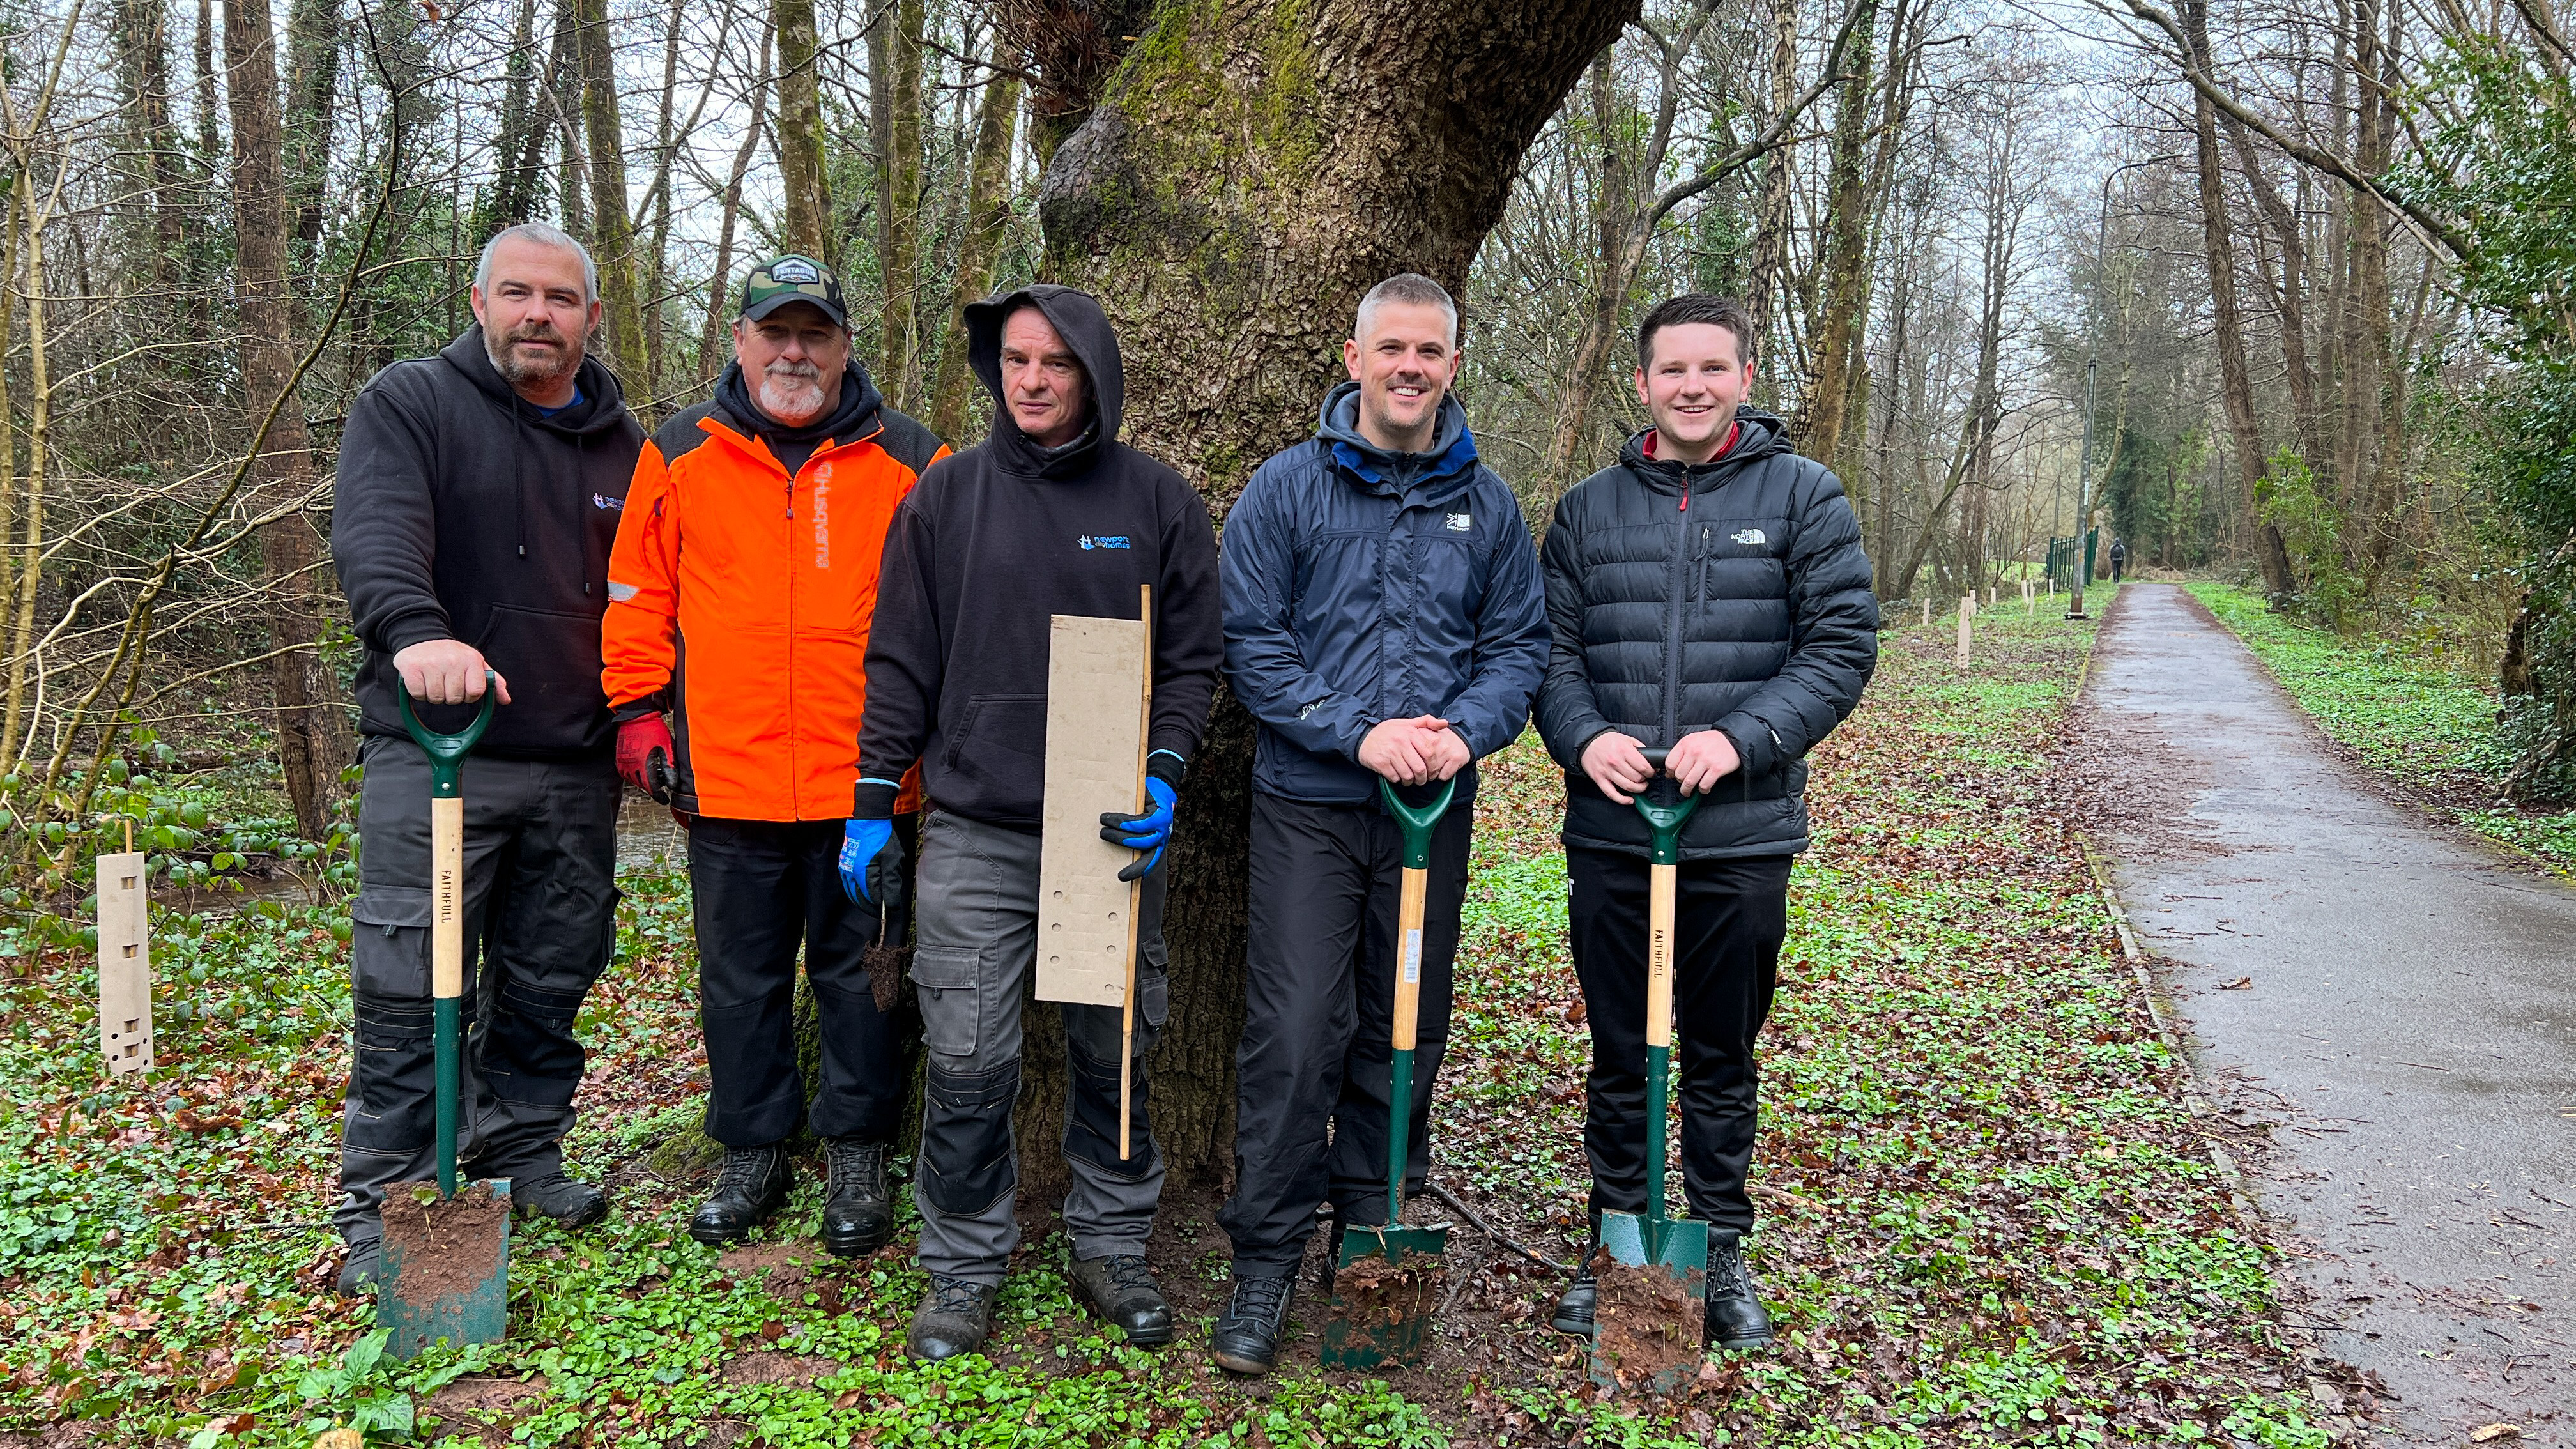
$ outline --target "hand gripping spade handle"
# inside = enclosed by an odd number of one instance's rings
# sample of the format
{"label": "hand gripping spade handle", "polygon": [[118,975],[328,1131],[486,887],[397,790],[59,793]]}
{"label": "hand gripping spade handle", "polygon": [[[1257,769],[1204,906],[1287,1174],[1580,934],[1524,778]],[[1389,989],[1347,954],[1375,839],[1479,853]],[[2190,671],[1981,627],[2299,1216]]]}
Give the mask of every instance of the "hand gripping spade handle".
{"label": "hand gripping spade handle", "polygon": [[488,728],[497,700],[496,680],[488,669],[481,708],[473,722],[462,732],[444,735],[427,729],[415,715],[407,687],[396,680],[399,713],[407,732],[430,759],[432,786],[431,815],[432,979],[438,1180],[442,1198],[455,1196],[457,1185],[456,1158],[461,1069],[460,1019],[463,984],[463,806],[461,776],[464,760]]}

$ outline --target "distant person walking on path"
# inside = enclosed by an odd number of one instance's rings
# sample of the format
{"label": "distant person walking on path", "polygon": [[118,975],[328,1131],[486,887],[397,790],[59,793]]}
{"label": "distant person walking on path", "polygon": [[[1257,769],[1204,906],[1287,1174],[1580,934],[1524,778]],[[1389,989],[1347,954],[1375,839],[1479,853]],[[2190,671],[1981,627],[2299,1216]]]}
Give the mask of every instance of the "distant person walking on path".
{"label": "distant person walking on path", "polygon": [[1166,1171],[1150,1126],[1147,1064],[1168,1012],[1162,863],[1185,765],[1206,726],[1222,651],[1215,538],[1204,501],[1173,469],[1119,442],[1124,386],[1120,344],[1096,299],[1073,288],[1039,283],[965,308],[968,359],[996,406],[987,442],[934,465],[898,510],[888,538],[867,654],[867,700],[854,811],[841,862],[851,895],[877,901],[903,870],[904,840],[891,826],[903,777],[917,765],[931,808],[920,831],[914,967],[928,1057],[915,1199],[921,1215],[920,1260],[930,1280],[907,1334],[913,1356],[937,1360],[981,1349],[1018,1231],[1012,1107],[1020,1092],[1024,994],[1036,965],[1052,614],[1134,619],[1144,585],[1154,606],[1148,812],[1135,814],[1130,793],[1102,802],[1105,836],[1147,852],[1136,934],[1131,1157],[1120,1156],[1120,1009],[1061,1004],[1069,1082],[1063,1149],[1072,1182],[1062,1205],[1076,1289],[1137,1345],[1168,1343],[1174,1318],[1144,1258]]}
{"label": "distant person walking on path", "polygon": [[[879,1009],[863,961],[872,942],[900,945],[906,924],[899,902],[855,903],[842,892],[837,863],[859,773],[858,738],[866,701],[864,661],[886,528],[922,471],[948,450],[926,427],[887,406],[852,350],[839,281],[816,259],[794,254],[770,258],[747,273],[731,335],[735,354],[708,401],[670,417],[641,454],[611,563],[605,682],[616,713],[620,773],[685,821],[710,1088],[706,1131],[727,1149],[712,1195],[688,1223],[691,1237],[708,1244],[737,1243],[785,1204],[791,1183],[785,1141],[803,1119],[824,1143],[828,1181],[819,1234],[827,1251],[849,1257],[879,1248],[893,1233],[886,1163],[909,1090],[893,1013]],[[800,945],[819,1020],[819,1084],[803,1079],[794,1038],[794,988]],[[919,792],[906,789],[897,807],[909,829]]]}
{"label": "distant person walking on path", "polygon": [[[1636,391],[1654,425],[1628,440],[1617,463],[1576,485],[1560,502],[1542,554],[1554,648],[1537,715],[1545,744],[1566,771],[1571,942],[1593,1036],[1585,1146],[1593,1178],[1590,1208],[1596,1245],[1603,1210],[1641,1212],[1665,1165],[1645,1162],[1647,858],[1652,834],[1631,802],[1653,776],[1641,748],[1669,747],[1668,770],[1682,790],[1708,797],[1682,830],[1675,946],[1685,1196],[1692,1214],[1711,1224],[1705,1327],[1710,1345],[1737,1349],[1767,1343],[1771,1325],[1741,1255],[1755,1219],[1746,1186],[1756,1127],[1756,1040],[1771,1007],[1792,857],[1808,844],[1804,758],[1854,707],[1875,666],[1878,612],[1857,521],[1834,474],[1793,451],[1778,418],[1740,407],[1753,374],[1753,322],[1740,303],[1692,293],[1659,303],[1639,326]],[[1598,1289],[1588,1267],[1560,1298],[1552,1323],[1569,1334],[1592,1333]]]}
{"label": "distant person walking on path", "polygon": [[1239,1048],[1237,1184],[1218,1221],[1232,1239],[1234,1291],[1210,1348],[1225,1369],[1262,1374],[1274,1367],[1297,1272],[1321,1205],[1332,1204],[1334,1229],[1385,1222],[1402,832],[1380,801],[1379,781],[1393,782],[1417,805],[1452,778],[1457,793],[1432,835],[1420,963],[1417,1069],[1409,1105],[1407,1195],[1421,1191],[1429,1169],[1428,1113],[1449,1025],[1452,968],[1467,874],[1477,758],[1509,746],[1523,730],[1548,650],[1536,554],[1510,487],[1480,462],[1462,405],[1448,394],[1458,366],[1457,309],[1437,282],[1410,272],[1382,281],[1361,301],[1343,357],[1351,380],[1328,391],[1314,437],[1274,455],[1258,468],[1229,516],[1223,540],[1226,668],[1231,689],[1260,723],[1253,782],[1245,1023]]}
{"label": "distant person walking on path", "polygon": [[512,1178],[514,1206],[577,1227],[606,1215],[604,1194],[563,1174],[561,1145],[586,1060],[573,1024],[613,945],[615,821],[620,795],[599,651],[610,550],[643,435],[610,371],[583,353],[600,311],[595,267],[580,243],[552,226],[525,224],[499,232],[482,251],[469,296],[477,323],[436,357],[395,363],[372,378],[350,409],[340,453],[333,555],[365,654],[355,684],[361,715],[360,889],[353,911],[355,1054],[345,1108],[337,1228],[350,1249],[337,1283],[344,1296],[370,1291],[378,1265],[383,1187],[435,1171],[430,922],[430,767],[398,718],[397,676],[430,730],[463,729],[494,673],[501,706],[463,773],[466,988],[459,1168],[467,1178]]}
{"label": "distant person walking on path", "polygon": [[2109,546],[2108,555],[2112,582],[2116,585],[2120,582],[2127,559],[2127,548],[2123,539],[2115,537]]}

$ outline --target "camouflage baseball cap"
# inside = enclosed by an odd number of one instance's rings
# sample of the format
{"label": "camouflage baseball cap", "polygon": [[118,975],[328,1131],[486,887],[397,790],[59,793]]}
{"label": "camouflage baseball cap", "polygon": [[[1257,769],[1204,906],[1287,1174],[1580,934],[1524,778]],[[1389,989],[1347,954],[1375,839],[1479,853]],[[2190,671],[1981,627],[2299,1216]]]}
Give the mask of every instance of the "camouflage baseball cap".
{"label": "camouflage baseball cap", "polygon": [[846,329],[849,323],[840,285],[834,273],[817,260],[800,254],[784,254],[760,263],[748,274],[743,288],[740,318],[756,322],[789,303],[804,302],[821,309],[835,325]]}

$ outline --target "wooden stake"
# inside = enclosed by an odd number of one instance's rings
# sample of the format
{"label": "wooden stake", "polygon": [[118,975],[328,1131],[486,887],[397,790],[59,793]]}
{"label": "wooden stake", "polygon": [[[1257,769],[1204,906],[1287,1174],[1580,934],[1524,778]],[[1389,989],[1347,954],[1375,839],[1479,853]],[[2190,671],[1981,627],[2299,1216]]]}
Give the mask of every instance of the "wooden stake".
{"label": "wooden stake", "polygon": [[[149,1072],[154,1062],[148,915],[147,856],[130,851],[97,857],[97,925],[99,972],[98,1000],[101,1048],[110,1076]],[[131,821],[125,828],[130,847]]]}
{"label": "wooden stake", "polygon": [[[1119,1066],[1119,1151],[1122,1162],[1131,1159],[1131,1121],[1132,1061],[1135,1017],[1136,961],[1144,877],[1140,877],[1130,885],[1127,919],[1126,982],[1122,997],[1122,1047]],[[1145,627],[1135,801],[1136,813],[1144,814],[1149,802],[1146,767],[1150,752],[1150,717],[1154,660],[1151,585],[1140,586],[1140,609]]]}
{"label": "wooden stake", "polygon": [[1931,620],[1932,606],[1932,600],[1927,596],[1924,600],[1922,606],[1922,623],[1927,628]]}
{"label": "wooden stake", "polygon": [[1958,667],[1965,669],[1970,664],[1971,636],[1971,620],[1976,607],[1976,596],[1972,593],[1962,597],[1959,613],[1956,662]]}
{"label": "wooden stake", "polygon": [[2021,582],[2021,591],[2025,601],[2026,615],[2035,617],[2036,597],[2031,583],[2026,579]]}

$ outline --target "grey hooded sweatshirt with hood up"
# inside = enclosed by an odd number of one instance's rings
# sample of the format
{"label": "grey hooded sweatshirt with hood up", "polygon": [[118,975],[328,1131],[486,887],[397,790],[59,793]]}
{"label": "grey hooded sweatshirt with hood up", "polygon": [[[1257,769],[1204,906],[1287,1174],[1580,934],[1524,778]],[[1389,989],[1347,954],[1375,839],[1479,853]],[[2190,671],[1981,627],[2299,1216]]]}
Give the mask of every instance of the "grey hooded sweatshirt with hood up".
{"label": "grey hooded sweatshirt with hood up", "polygon": [[[895,782],[917,761],[929,800],[970,819],[1033,831],[1042,822],[1051,615],[1136,618],[1141,584],[1154,588],[1154,681],[1148,743],[1169,779],[1196,750],[1208,718],[1222,652],[1216,542],[1206,505],[1176,471],[1119,442],[1124,370],[1115,334],[1095,299],[1076,289],[1039,283],[967,307],[970,364],[995,402],[993,432],[985,442],[932,465],[897,511],[888,533],[867,654],[867,688],[854,815],[882,819],[893,807]],[[1087,417],[1081,434],[1060,448],[1043,449],[1019,430],[1002,395],[1000,341],[1004,318],[1025,305],[1041,310],[1085,371]]]}

